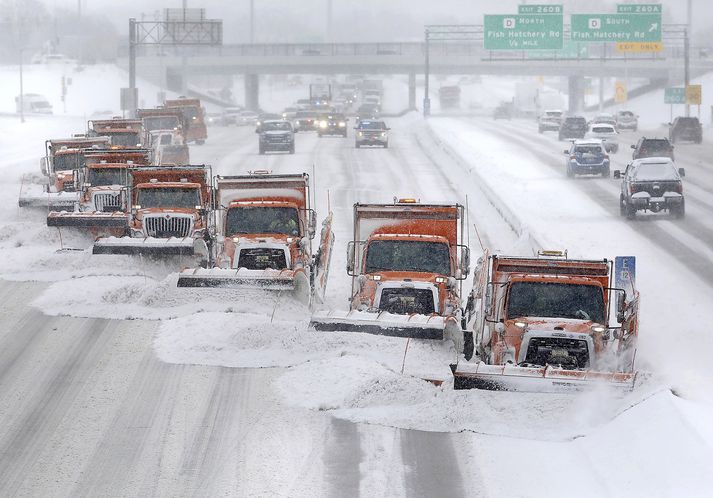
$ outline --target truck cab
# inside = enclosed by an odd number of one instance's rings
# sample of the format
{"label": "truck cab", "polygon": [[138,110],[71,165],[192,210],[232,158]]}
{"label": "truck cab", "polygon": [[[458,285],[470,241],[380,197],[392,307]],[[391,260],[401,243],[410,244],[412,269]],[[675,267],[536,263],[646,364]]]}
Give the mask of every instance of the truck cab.
{"label": "truck cab", "polygon": [[205,122],[205,112],[199,99],[191,99],[182,97],[174,100],[165,100],[165,109],[179,109],[182,114],[182,128],[186,143],[193,142],[199,145],[203,144],[207,138],[207,130]]}

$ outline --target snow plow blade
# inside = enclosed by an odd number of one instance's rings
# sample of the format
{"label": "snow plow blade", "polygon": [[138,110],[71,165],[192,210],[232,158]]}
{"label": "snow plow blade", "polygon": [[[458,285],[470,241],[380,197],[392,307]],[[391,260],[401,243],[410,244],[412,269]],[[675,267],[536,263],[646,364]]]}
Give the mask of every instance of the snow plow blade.
{"label": "snow plow blade", "polygon": [[183,270],[179,275],[177,287],[214,287],[260,289],[278,291],[285,291],[294,290],[298,287],[297,280],[304,276],[302,272],[296,273],[291,270],[248,270],[243,268],[237,269],[224,269],[220,268],[206,269],[193,269]]}
{"label": "snow plow blade", "polygon": [[79,196],[77,192],[47,192],[40,186],[34,184],[35,189],[28,186],[24,188],[20,195],[18,202],[19,207],[30,207],[49,208],[50,210],[65,209],[73,209],[75,205],[79,200]]}
{"label": "snow plow blade", "polygon": [[186,255],[190,256],[199,253],[204,253],[195,250],[194,238],[170,238],[166,239],[152,238],[108,237],[98,239],[95,243],[92,250],[93,254],[132,255],[163,256],[177,256]]}
{"label": "snow plow blade", "polygon": [[310,321],[310,326],[316,331],[332,331],[357,332],[395,337],[437,340],[442,340],[448,335],[446,330],[452,320],[439,316],[417,315],[399,315],[383,312],[377,313],[358,311],[341,312],[332,311],[328,312],[315,312]]}
{"label": "snow plow blade", "polygon": [[97,212],[50,212],[47,217],[47,226],[54,227],[94,228],[124,228],[128,226],[128,217],[126,213],[120,212],[107,213]]}
{"label": "snow plow blade", "polygon": [[454,389],[478,389],[502,391],[541,392],[558,392],[579,391],[592,389],[598,386],[609,387],[626,391],[632,390],[636,386],[638,373],[634,372],[613,372],[570,370],[561,369],[554,367],[520,367],[512,365],[490,365],[483,363],[462,363],[452,364],[451,369],[454,375]]}

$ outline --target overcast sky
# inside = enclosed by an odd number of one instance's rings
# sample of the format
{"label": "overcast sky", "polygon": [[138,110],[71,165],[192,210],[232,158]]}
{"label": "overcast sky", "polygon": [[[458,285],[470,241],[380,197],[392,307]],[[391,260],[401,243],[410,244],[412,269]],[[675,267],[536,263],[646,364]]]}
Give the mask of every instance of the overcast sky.
{"label": "overcast sky", "polygon": [[[482,23],[482,14],[505,14],[516,11],[518,3],[539,3],[534,0],[520,2],[516,0],[361,0],[355,1],[331,0],[333,11],[333,36],[337,41],[358,40],[361,35],[371,40],[400,41],[408,37],[419,36],[425,23]],[[296,33],[306,37],[308,41],[322,41],[326,33],[326,13],[328,0],[254,0],[255,7],[257,41],[267,42],[293,40]],[[116,22],[121,32],[125,31],[129,17],[141,18],[142,14],[150,19],[167,7],[181,8],[183,0],[42,0],[49,8],[61,7],[76,10],[80,1],[85,12],[102,13]],[[188,7],[204,7],[209,18],[222,18],[224,23],[225,42],[248,42],[247,25],[250,0],[187,0]],[[560,0],[567,12],[615,12],[615,3],[628,3],[622,0]],[[693,0],[694,12],[694,31],[698,32],[713,24],[713,0]],[[686,0],[662,0],[666,22],[683,23],[686,18]],[[654,0],[629,3],[658,3]]]}

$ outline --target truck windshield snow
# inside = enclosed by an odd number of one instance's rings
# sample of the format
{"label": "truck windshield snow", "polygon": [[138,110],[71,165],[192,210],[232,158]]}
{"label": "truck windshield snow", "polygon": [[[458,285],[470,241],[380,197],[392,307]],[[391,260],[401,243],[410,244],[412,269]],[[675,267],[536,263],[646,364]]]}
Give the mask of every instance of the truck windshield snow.
{"label": "truck windshield snow", "polygon": [[299,220],[296,208],[280,207],[241,207],[228,209],[226,225],[226,235],[230,236],[238,234],[251,234],[272,233],[290,235],[299,235]]}
{"label": "truck windshield snow", "polygon": [[78,169],[84,167],[85,163],[85,158],[82,154],[76,153],[70,153],[68,154],[55,155],[53,159],[52,158],[54,171],[62,171],[73,170]]}
{"label": "truck windshield snow", "polygon": [[436,242],[404,241],[374,241],[369,244],[366,256],[366,264],[365,273],[371,273],[381,271],[409,271],[450,275],[450,265],[449,248],[447,244]]}
{"label": "truck windshield snow", "polygon": [[159,187],[161,188],[143,188],[139,189],[137,197],[137,204],[144,208],[176,208],[193,209],[201,204],[199,188]]}
{"label": "truck windshield snow", "polygon": [[143,122],[144,126],[148,131],[159,130],[159,129],[163,130],[174,129],[179,126],[179,122],[177,116],[160,116],[158,117],[149,117],[143,118]]}
{"label": "truck windshield snow", "polygon": [[110,168],[106,169],[90,169],[89,171],[87,181],[93,186],[101,186],[124,185],[126,180],[126,171],[121,168]]}
{"label": "truck windshield snow", "polygon": [[603,293],[599,286],[589,285],[566,284],[535,282],[516,282],[511,285],[508,299],[507,312],[507,318],[512,319],[520,317],[569,318],[593,321],[599,323],[605,323]]}
{"label": "truck windshield snow", "polygon": [[291,131],[291,126],[288,122],[284,121],[269,121],[262,124],[262,131]]}
{"label": "truck windshield snow", "polygon": [[138,133],[116,133],[104,132],[111,137],[111,141],[112,145],[122,146],[126,146],[135,147],[141,143]]}

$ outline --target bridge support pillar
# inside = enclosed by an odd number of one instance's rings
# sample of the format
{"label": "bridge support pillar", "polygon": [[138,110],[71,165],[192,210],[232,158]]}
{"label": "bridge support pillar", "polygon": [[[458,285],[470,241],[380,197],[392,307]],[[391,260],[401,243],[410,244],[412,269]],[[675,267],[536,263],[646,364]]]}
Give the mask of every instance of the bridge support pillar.
{"label": "bridge support pillar", "polygon": [[568,77],[568,92],[569,96],[568,101],[570,113],[581,112],[583,108],[584,100],[584,80],[582,76],[573,76]]}
{"label": "bridge support pillar", "polygon": [[415,72],[410,72],[408,80],[408,110],[416,110],[416,76]]}
{"label": "bridge support pillar", "polygon": [[249,110],[257,112],[259,108],[259,75],[255,74],[245,74],[245,107]]}

